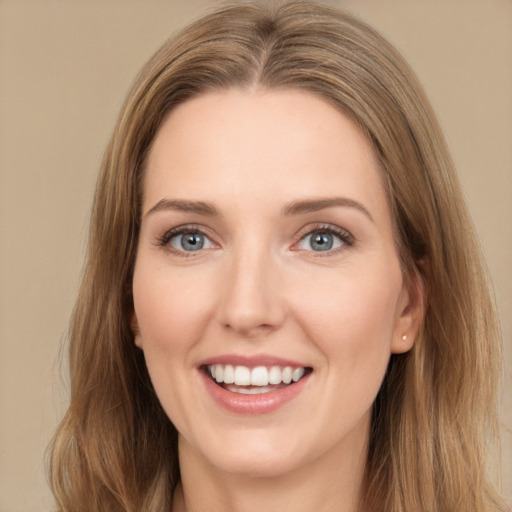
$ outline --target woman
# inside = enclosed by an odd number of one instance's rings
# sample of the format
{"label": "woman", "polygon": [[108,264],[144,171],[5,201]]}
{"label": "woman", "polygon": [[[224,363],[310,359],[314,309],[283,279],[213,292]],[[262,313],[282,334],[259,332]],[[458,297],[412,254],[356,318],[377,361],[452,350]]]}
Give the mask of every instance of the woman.
{"label": "woman", "polygon": [[347,14],[305,2],[281,2],[273,4],[243,3],[223,8],[191,25],[162,47],[143,69],[122,110],[99,176],[91,224],[88,260],[71,328],[71,404],[53,443],[51,482],[61,510],[260,510],[266,508],[355,511],[504,510],[487,472],[487,456],[496,432],[496,394],[500,343],[496,316],[478,248],[449,155],[431,108],[415,77],[396,51],[370,28]]}

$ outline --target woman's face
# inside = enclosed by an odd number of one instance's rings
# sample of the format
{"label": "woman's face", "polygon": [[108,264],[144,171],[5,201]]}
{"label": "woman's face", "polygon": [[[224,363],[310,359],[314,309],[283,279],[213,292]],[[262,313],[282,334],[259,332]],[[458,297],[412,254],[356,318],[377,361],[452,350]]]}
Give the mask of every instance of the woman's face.
{"label": "woman's face", "polygon": [[153,385],[166,413],[180,432],[180,455],[229,473],[264,476],[278,475],[319,462],[364,459],[372,406],[392,353],[409,350],[416,331],[418,314],[404,283],[394,242],[392,220],[378,165],[370,144],[356,124],[324,101],[306,92],[230,90],[204,94],[177,107],[161,126],[151,150],[144,183],[143,214],[133,285],[135,342],[143,350]]}

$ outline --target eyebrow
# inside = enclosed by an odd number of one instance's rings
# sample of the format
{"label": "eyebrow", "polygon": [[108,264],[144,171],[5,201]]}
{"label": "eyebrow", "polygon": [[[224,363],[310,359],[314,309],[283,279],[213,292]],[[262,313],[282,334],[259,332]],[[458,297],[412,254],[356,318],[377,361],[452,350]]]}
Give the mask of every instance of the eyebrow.
{"label": "eyebrow", "polygon": [[166,210],[172,210],[182,212],[189,212],[201,215],[214,217],[215,216],[219,217],[221,212],[211,203],[202,201],[180,200],[173,200],[164,198],[157,202],[144,216],[147,216],[156,212]]}
{"label": "eyebrow", "polygon": [[[285,205],[283,212],[283,216],[291,216],[317,212],[327,208],[338,207],[343,207],[354,208],[360,211],[370,220],[374,223],[374,219],[366,207],[359,202],[352,199],[340,197],[335,197],[331,198],[324,198],[293,201]],[[171,210],[182,212],[190,212],[211,217],[221,217],[219,210],[211,203],[203,201],[181,200],[173,200],[164,198],[157,202],[144,216],[148,216],[158,211]]]}
{"label": "eyebrow", "polygon": [[372,216],[366,207],[359,202],[352,199],[341,197],[333,197],[331,198],[324,198],[303,200],[291,202],[284,206],[283,213],[286,216],[290,216],[317,212],[324,209],[335,207],[342,207],[353,208],[363,213],[370,221],[375,222]]}

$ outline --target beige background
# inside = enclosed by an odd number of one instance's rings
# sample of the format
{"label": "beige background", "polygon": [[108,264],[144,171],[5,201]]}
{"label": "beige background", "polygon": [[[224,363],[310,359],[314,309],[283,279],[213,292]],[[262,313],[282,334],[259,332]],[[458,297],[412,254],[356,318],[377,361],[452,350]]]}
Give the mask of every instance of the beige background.
{"label": "beige background", "polygon": [[[52,501],[46,488],[43,461],[45,447],[57,422],[65,408],[67,392],[58,359],[77,287],[82,260],[89,207],[100,158],[123,98],[138,69],[174,29],[217,2],[193,0],[87,0],[0,0],[0,245],[0,512],[32,512],[52,509]],[[501,314],[507,358],[504,422],[512,427],[512,282],[510,266],[512,259],[512,2],[508,0],[340,0],[331,2],[354,11],[374,25],[402,50],[423,82],[445,129],[494,279]],[[512,439],[506,434],[503,447],[504,483],[508,495],[512,496]]]}

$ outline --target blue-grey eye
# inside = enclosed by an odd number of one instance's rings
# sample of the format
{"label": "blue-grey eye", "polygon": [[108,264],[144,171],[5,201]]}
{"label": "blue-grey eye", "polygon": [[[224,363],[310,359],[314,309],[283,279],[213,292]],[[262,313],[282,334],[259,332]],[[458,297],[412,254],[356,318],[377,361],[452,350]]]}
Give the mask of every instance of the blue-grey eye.
{"label": "blue-grey eye", "polygon": [[212,243],[204,234],[196,232],[190,232],[186,233],[183,233],[173,236],[170,241],[172,247],[178,250],[189,252],[198,251],[202,249],[208,248],[212,247]]}
{"label": "blue-grey eye", "polygon": [[338,248],[344,243],[340,236],[334,233],[324,230],[316,230],[309,233],[300,240],[299,248],[303,250],[309,250],[318,252],[327,251]]}

